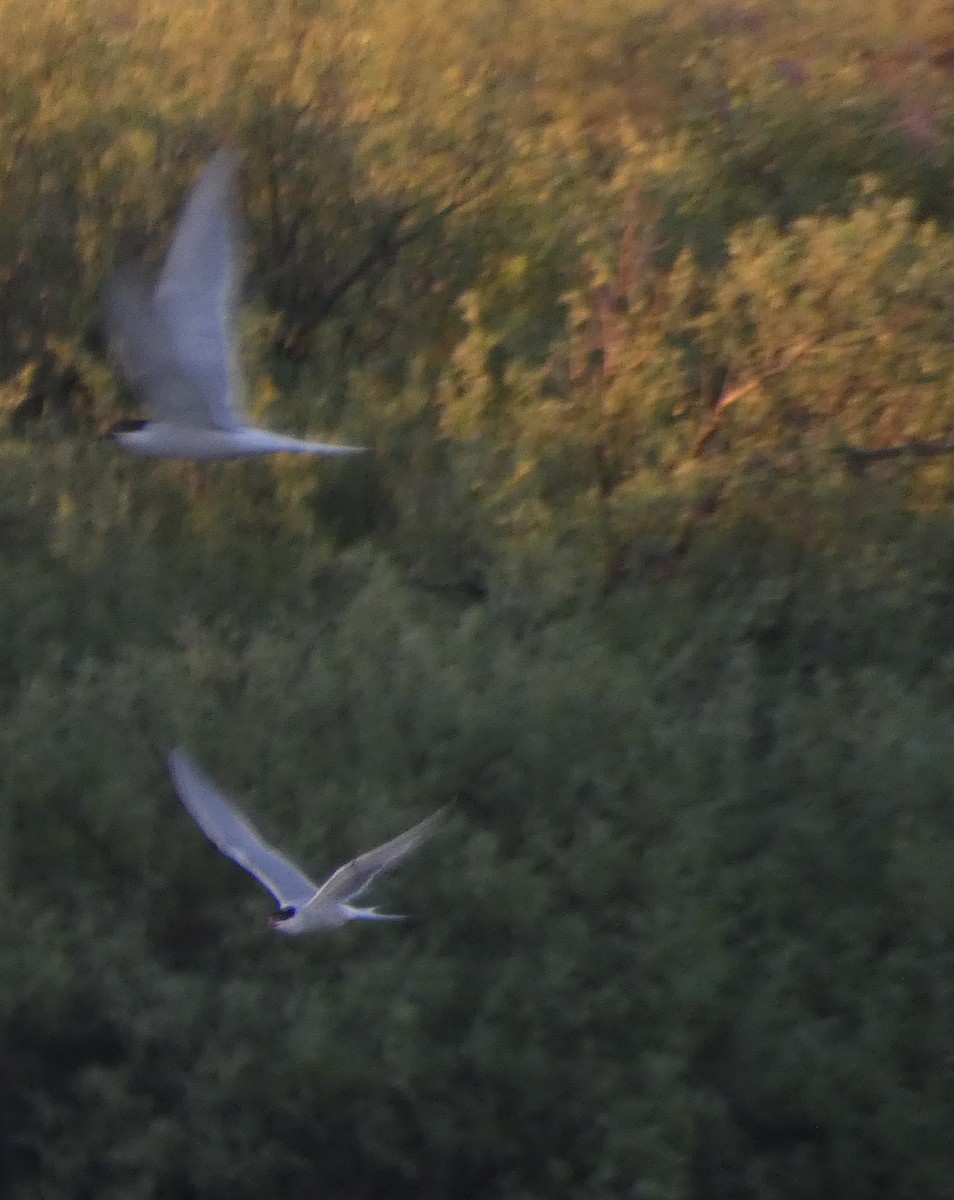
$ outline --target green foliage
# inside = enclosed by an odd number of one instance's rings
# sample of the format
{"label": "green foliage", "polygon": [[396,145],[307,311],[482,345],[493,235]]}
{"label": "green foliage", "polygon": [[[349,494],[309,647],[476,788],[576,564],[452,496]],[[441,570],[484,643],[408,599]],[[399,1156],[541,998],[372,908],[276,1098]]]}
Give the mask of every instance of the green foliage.
{"label": "green foliage", "polygon": [[[0,1180],[4,1196],[163,1200],[394,1196],[682,1200],[940,1200],[950,1192],[954,903],[951,722],[954,691],[950,315],[954,286],[949,13],[942,3],[661,4],[628,0],[276,0],[96,0],[0,1],[0,1079]],[[131,402],[112,374],[98,328],[98,291],[115,262],[135,256],[156,268],[185,193],[212,147],[241,146],[249,280],[242,335],[252,414],[268,425],[341,434],[374,447],[364,461],[232,463],[201,471],[126,458],[95,436]],[[441,837],[377,889],[410,922],[288,942],[267,934],[270,900],[208,844],[173,797],[164,756],[181,741],[266,832],[316,874],[455,798]]]}
{"label": "green foliage", "polygon": [[[479,606],[457,616],[421,603],[378,567],[349,599],[290,628],[266,619],[242,639],[221,621],[160,648],[117,646],[114,660],[41,668],[7,709],[2,731],[7,1035],[8,1180],[62,1188],[79,1175],[100,1194],[307,1194],[319,1177],[338,1193],[429,1191],[693,1195],[733,1186],[749,1194],[809,1195],[829,1186],[849,1196],[941,1194],[949,1161],[946,1122],[954,1081],[944,1064],[951,955],[954,828],[946,795],[952,764],[946,718],[927,689],[899,689],[897,677],[873,671],[768,684],[751,649],[717,650],[704,628],[674,658],[608,649],[579,618],[520,635]],[[294,944],[265,935],[266,900],[209,848],[174,800],[156,749],[184,737],[265,828],[318,870],[457,793],[458,812],[438,841],[389,885],[415,919],[405,930],[351,932]]]}
{"label": "green foliage", "polygon": [[[858,538],[858,528],[836,530],[837,508],[859,488],[845,473],[844,445],[865,448],[942,438],[954,421],[951,405],[950,297],[954,292],[954,242],[933,225],[914,221],[911,206],[872,193],[847,217],[803,217],[784,232],[766,218],[738,227],[728,241],[723,269],[707,273],[685,252],[668,265],[657,261],[655,228],[636,213],[609,252],[588,251],[580,285],[567,293],[564,331],[542,362],[522,345],[522,308],[500,302],[503,284],[467,295],[465,309],[469,327],[436,391],[441,431],[454,443],[453,456],[498,529],[523,547],[528,538],[574,539],[584,561],[600,564],[611,580],[626,565],[680,556],[716,512],[731,523],[753,518],[779,535],[828,554],[839,537]],[[947,472],[916,481],[911,497],[922,507],[947,497]]]}

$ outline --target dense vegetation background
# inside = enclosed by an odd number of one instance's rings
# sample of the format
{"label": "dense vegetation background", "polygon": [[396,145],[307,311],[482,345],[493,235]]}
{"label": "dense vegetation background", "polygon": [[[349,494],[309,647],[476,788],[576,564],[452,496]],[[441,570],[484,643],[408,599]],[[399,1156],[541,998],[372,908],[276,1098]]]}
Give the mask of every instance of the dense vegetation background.
{"label": "dense vegetation background", "polygon": [[[933,0],[642,3],[608,0],[0,0],[0,1184],[6,1197],[142,1200],[466,1197],[517,1200],[920,1200],[949,1197],[954,1163],[954,454],[954,12]],[[276,428],[369,441],[367,461],[246,463],[189,470],[125,457],[97,435],[135,405],[111,373],[97,320],[98,289],[120,259],[160,260],[181,201],[210,152],[225,142],[243,148],[248,274],[244,337],[253,414]],[[294,942],[268,935],[269,900],[209,847],[173,797],[163,755],[179,741],[316,875],[458,796],[442,838],[379,891],[413,922]]]}

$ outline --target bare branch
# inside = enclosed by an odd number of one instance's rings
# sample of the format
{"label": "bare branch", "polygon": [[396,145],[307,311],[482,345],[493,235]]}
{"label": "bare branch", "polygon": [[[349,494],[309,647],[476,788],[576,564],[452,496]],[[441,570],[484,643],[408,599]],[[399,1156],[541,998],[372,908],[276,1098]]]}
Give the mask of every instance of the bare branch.
{"label": "bare branch", "polygon": [[854,446],[846,443],[837,448],[846,458],[853,469],[860,470],[868,463],[910,456],[924,458],[932,458],[954,453],[954,440],[948,438],[935,441],[914,440],[904,443],[891,446],[868,448]]}
{"label": "bare branch", "polygon": [[390,265],[404,248],[420,238],[455,212],[469,204],[483,193],[482,188],[449,202],[434,212],[421,216],[411,224],[404,224],[423,206],[419,203],[408,203],[395,208],[371,233],[367,246],[352,265],[330,284],[310,296],[307,301],[300,301],[292,341],[298,342],[316,328],[354,287],[381,268]]}
{"label": "bare branch", "polygon": [[818,343],[814,340],[807,339],[789,350],[778,363],[766,369],[751,379],[728,390],[724,390],[715,405],[709,419],[697,436],[690,451],[691,456],[697,456],[719,427],[722,416],[726,409],[755,390],[766,380],[783,373],[804,353]]}

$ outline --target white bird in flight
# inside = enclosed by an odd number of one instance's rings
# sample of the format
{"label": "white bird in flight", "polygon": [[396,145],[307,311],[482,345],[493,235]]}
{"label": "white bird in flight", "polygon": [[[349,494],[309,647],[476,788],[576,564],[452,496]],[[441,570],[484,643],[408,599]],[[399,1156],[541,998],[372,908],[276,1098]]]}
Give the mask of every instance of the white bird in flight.
{"label": "white bird in flight", "polygon": [[232,195],[240,158],[237,152],[224,148],[213,156],[187,199],[154,290],[134,267],[119,269],[105,287],[105,325],[128,381],[141,396],[150,419],[119,421],[106,435],[130,451],[153,457],[201,461],[256,456],[280,452],[316,455],[344,455],[362,452],[366,447],[310,441],[261,430],[246,423],[242,413],[242,387],[235,332],[238,305],[239,261]]}
{"label": "white bird in flight", "polygon": [[174,749],[169,756],[170,773],[179,798],[201,829],[219,850],[251,874],[276,900],[280,908],[270,927],[284,934],[301,934],[320,929],[337,928],[351,920],[402,920],[402,915],[381,913],[375,908],[358,908],[351,904],[379,873],[393,866],[433,834],[446,811],[445,807],[396,837],[341,866],[319,887],[259,836],[247,820],[238,813],[216,786],[197,769],[181,748]]}

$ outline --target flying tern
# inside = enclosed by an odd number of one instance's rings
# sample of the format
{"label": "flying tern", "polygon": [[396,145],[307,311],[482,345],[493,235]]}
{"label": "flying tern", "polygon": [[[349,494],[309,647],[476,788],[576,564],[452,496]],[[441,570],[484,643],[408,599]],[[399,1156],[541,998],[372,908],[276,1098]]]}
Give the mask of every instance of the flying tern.
{"label": "flying tern", "polygon": [[358,908],[351,904],[379,873],[393,866],[433,834],[447,809],[442,809],[396,837],[340,866],[321,886],[317,886],[274,848],[266,843],[216,786],[200,772],[180,747],[169,754],[169,769],[179,798],[204,833],[220,851],[250,873],[276,900],[280,908],[270,928],[289,935],[339,927],[351,920],[401,921],[402,916],[380,912],[375,908]]}
{"label": "flying tern", "polygon": [[347,455],[362,452],[366,447],[315,442],[265,431],[248,424],[242,412],[242,388],[235,332],[238,304],[239,264],[233,194],[240,158],[236,151],[223,148],[212,157],[187,199],[154,289],[136,268],[126,267],[117,271],[105,287],[105,326],[127,379],[142,398],[149,420],[120,420],[106,435],[130,451],[153,457],[199,461],[248,457],[281,452],[312,455]]}

